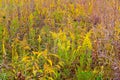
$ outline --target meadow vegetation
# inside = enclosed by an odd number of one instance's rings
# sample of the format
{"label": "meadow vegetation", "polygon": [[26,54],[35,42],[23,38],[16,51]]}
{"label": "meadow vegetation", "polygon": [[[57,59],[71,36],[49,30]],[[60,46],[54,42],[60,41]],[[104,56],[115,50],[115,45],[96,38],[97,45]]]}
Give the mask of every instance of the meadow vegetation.
{"label": "meadow vegetation", "polygon": [[0,80],[120,80],[120,0],[0,0]]}

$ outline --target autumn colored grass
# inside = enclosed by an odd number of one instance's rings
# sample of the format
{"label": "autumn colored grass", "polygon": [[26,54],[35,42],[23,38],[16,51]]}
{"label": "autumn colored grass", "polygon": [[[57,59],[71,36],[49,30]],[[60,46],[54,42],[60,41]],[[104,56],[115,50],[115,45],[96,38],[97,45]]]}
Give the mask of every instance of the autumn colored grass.
{"label": "autumn colored grass", "polygon": [[0,0],[0,80],[119,80],[120,78],[120,54],[119,56],[120,50],[120,0]]}

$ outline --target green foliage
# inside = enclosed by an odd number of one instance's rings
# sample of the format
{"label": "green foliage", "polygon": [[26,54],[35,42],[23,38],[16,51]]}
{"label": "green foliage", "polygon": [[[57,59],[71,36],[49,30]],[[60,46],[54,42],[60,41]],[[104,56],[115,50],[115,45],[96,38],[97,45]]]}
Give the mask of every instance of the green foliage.
{"label": "green foliage", "polygon": [[94,74],[92,72],[88,71],[83,71],[79,68],[78,67],[77,74],[77,80],[94,80],[92,78]]}
{"label": "green foliage", "polygon": [[[119,0],[114,1],[102,0],[97,1],[93,0],[62,0],[11,0],[7,1],[3,0],[0,0],[0,11],[1,9],[0,16],[0,79],[5,80],[63,80],[113,80],[116,78],[116,74],[120,73],[119,67],[120,39],[120,27],[119,16],[120,18],[119,11]],[[113,69],[118,69],[117,71]]]}

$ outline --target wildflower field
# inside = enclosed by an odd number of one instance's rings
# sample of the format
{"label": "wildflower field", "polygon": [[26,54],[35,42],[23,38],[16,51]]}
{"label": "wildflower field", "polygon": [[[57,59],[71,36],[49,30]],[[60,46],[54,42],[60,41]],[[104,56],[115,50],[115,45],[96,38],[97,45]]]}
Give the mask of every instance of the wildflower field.
{"label": "wildflower field", "polygon": [[0,80],[120,80],[120,0],[0,0]]}

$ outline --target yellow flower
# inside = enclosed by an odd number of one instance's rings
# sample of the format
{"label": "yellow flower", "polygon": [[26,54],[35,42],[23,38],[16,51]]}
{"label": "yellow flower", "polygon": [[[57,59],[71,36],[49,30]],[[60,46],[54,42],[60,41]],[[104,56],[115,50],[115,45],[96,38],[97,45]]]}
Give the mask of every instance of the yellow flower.
{"label": "yellow flower", "polygon": [[41,41],[42,40],[40,35],[39,34],[37,41],[38,39],[39,44]]}
{"label": "yellow flower", "polygon": [[75,39],[74,34],[70,32],[70,36],[74,42]]}
{"label": "yellow flower", "polygon": [[71,49],[70,48],[70,40],[68,40],[67,43],[67,50]]}
{"label": "yellow flower", "polygon": [[60,40],[64,41],[68,40],[67,39],[65,32],[62,32],[61,29],[58,35]]}
{"label": "yellow flower", "polygon": [[50,32],[53,38],[53,39],[57,39],[58,36],[57,33],[53,32]]}
{"label": "yellow flower", "polygon": [[88,32],[85,37],[84,41],[83,42],[83,47],[89,47],[87,48],[92,49],[92,44],[89,37],[91,36],[91,32]]}

